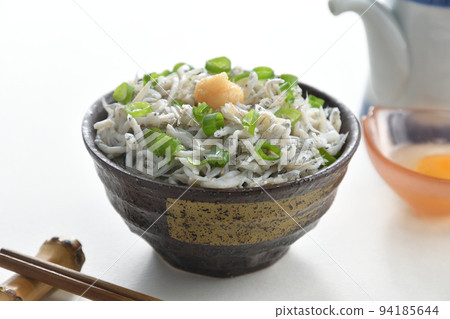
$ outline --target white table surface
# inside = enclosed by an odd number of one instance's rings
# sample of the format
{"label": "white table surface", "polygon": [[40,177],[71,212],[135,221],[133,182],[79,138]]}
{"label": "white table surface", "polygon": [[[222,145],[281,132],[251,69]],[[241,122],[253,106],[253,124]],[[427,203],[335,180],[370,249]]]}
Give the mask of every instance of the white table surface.
{"label": "white table surface", "polygon": [[[81,138],[81,122],[84,112],[99,96],[143,71],[161,71],[181,61],[200,66],[209,58],[225,55],[236,65],[247,67],[266,65],[278,72],[301,75],[301,81],[323,89],[349,106],[355,113],[359,111],[368,72],[367,49],[363,25],[355,14],[334,17],[329,13],[326,0],[258,1],[85,1],[43,1],[0,2],[0,78],[2,155],[0,159],[0,246],[34,255],[43,241],[55,235],[69,235],[81,240],[87,259],[82,272],[167,300],[448,300],[450,296],[450,222],[426,220],[414,216],[410,210],[384,183],[371,165],[362,142],[340,187],[334,204],[315,229],[295,243],[286,256],[270,268],[232,279],[217,279],[195,275],[177,270],[164,263],[147,243],[132,234],[108,201]],[[76,300],[74,296],[58,291],[46,298],[52,300]],[[12,273],[0,269],[0,281],[7,279]]]}

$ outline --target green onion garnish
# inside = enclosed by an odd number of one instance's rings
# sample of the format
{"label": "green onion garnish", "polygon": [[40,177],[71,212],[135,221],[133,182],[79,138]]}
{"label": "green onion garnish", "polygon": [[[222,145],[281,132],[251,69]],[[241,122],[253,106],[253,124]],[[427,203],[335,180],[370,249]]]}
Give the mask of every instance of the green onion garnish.
{"label": "green onion garnish", "polygon": [[151,78],[150,74],[144,74],[143,79],[143,86],[145,86],[151,79]]}
{"label": "green onion garnish", "polygon": [[211,167],[224,167],[229,161],[229,152],[225,150],[217,148],[216,146],[213,146],[211,150],[209,155],[206,158],[206,159],[198,163],[194,163],[192,159],[191,158],[187,158],[187,160],[191,165],[196,166],[202,166],[208,163]]}
{"label": "green onion garnish", "polygon": [[159,128],[148,128],[148,132],[144,136],[147,142],[147,146],[151,152],[158,156],[164,156],[168,153],[171,159],[174,155],[180,151],[185,149],[179,140],[162,132]]}
{"label": "green onion garnish", "polygon": [[151,112],[152,112],[152,108],[150,104],[147,102],[136,102],[132,103],[126,104],[124,108],[126,113],[136,118],[137,117],[141,117]]}
{"label": "green onion garnish", "polygon": [[250,72],[247,71],[230,78],[230,81],[233,82],[237,82],[245,78],[249,77]]}
{"label": "green onion garnish", "polygon": [[276,113],[275,111],[275,116],[282,118],[291,120],[291,126],[294,126],[296,122],[300,119],[301,115],[301,114],[298,110],[294,109],[286,108],[280,108]]}
{"label": "green onion garnish", "polygon": [[160,76],[166,76],[172,73],[172,72],[168,70],[165,70],[158,75]]}
{"label": "green onion garnish", "polygon": [[224,167],[229,161],[229,152],[225,150],[218,148],[215,146],[213,146],[210,153],[206,158],[206,160],[210,165],[212,167]]}
{"label": "green onion garnish", "polygon": [[179,101],[175,99],[173,99],[172,102],[174,105],[177,105],[181,107],[183,106],[183,102]]}
{"label": "green onion garnish", "polygon": [[[264,160],[273,161],[280,159],[281,155],[281,150],[276,146],[266,141],[260,141],[255,148],[256,153]],[[277,155],[279,156],[273,157],[269,156],[266,152],[271,152]]]}
{"label": "green onion garnish", "polygon": [[204,116],[202,123],[202,128],[206,136],[210,136],[214,134],[217,130],[223,128],[224,126],[224,119],[223,115],[219,112],[218,113],[208,114]]}
{"label": "green onion garnish", "polygon": [[325,168],[326,167],[330,165],[336,161],[336,158],[331,155],[323,148],[318,148],[318,150],[320,154],[326,161],[326,162],[322,164]]}
{"label": "green onion garnish", "polygon": [[259,116],[259,113],[252,109],[244,116],[241,122],[242,122],[242,124],[250,134],[254,135],[254,133]]}
{"label": "green onion garnish", "polygon": [[231,71],[231,62],[228,58],[224,57],[219,57],[206,61],[205,69],[211,73],[216,74],[220,73],[225,72],[227,73]]}
{"label": "green onion garnish", "polygon": [[126,82],[124,82],[118,86],[115,90],[113,94],[113,98],[118,102],[124,105],[128,103],[132,100],[134,91],[134,86]]}
{"label": "green onion garnish", "polygon": [[207,163],[206,159],[200,162],[195,163],[192,159],[188,157],[187,159],[188,163],[194,166],[202,166],[206,164]]}
{"label": "green onion garnish", "polygon": [[309,104],[310,104],[312,108],[319,108],[324,105],[324,100],[317,97],[313,95],[309,94],[308,97]]}
{"label": "green onion garnish", "polygon": [[296,76],[289,74],[284,74],[280,75],[280,79],[283,79],[285,82],[280,86],[280,90],[283,91],[284,91],[298,84],[298,79]]}
{"label": "green onion garnish", "polygon": [[184,62],[179,62],[181,63],[177,63],[173,68],[173,72],[176,72],[179,68],[185,64]]}
{"label": "green onion garnish", "polygon": [[292,105],[295,101],[295,97],[294,90],[290,89],[286,95],[285,102],[290,105]]}
{"label": "green onion garnish", "polygon": [[143,86],[144,86],[150,81],[152,81],[154,85],[155,83],[156,85],[157,79],[160,76],[155,72],[153,72],[149,74],[145,74],[143,77]]}
{"label": "green onion garnish", "polygon": [[147,133],[146,131],[145,138],[146,138],[152,134],[156,132],[157,133],[164,133],[161,129],[154,127],[150,127],[146,129]]}
{"label": "green onion garnish", "polygon": [[[274,78],[274,71],[271,69],[267,67],[257,67],[252,70],[256,72],[256,73],[258,77],[258,80],[267,80],[273,78]],[[248,77],[251,73],[247,71],[230,78],[230,81],[235,82],[237,82],[243,79]]]}
{"label": "green onion garnish", "polygon": [[181,63],[177,63],[173,68],[173,72],[177,72],[177,71],[180,67],[184,65],[188,65],[191,71],[194,68],[190,65],[183,62],[179,62]]}
{"label": "green onion garnish", "polygon": [[198,104],[198,106],[197,107],[193,107],[193,114],[196,120],[200,123],[202,123],[204,116],[213,112],[213,108],[208,106],[205,102]]}
{"label": "green onion garnish", "polygon": [[258,76],[258,80],[266,80],[274,78],[274,72],[271,68],[260,66],[262,67],[256,67],[252,70],[255,71]]}

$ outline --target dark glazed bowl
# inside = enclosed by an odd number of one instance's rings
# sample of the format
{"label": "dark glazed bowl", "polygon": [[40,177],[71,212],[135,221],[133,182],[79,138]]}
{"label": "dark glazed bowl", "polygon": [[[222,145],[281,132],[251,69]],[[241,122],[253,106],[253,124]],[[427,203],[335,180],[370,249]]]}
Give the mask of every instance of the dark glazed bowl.
{"label": "dark glazed bowl", "polygon": [[[101,98],[90,107],[83,120],[82,131],[84,142],[94,161],[97,172],[104,185],[108,198],[115,209],[122,217],[131,231],[143,237],[169,264],[184,270],[205,275],[220,277],[231,277],[255,271],[273,264],[285,254],[291,244],[315,226],[331,205],[336,195],[337,188],[345,174],[350,160],[357,148],[360,140],[360,129],[358,121],[351,111],[332,97],[312,87],[301,84],[302,90],[325,100],[327,105],[340,107],[342,122],[341,132],[349,133],[341,155],[335,163],[310,176],[295,181],[264,187],[265,191],[260,188],[240,189],[211,189],[173,185],[137,174],[109,159],[98,149],[94,142],[96,134],[92,124],[106,118],[106,111],[102,108]],[[104,96],[107,102],[112,102],[112,92]]]}

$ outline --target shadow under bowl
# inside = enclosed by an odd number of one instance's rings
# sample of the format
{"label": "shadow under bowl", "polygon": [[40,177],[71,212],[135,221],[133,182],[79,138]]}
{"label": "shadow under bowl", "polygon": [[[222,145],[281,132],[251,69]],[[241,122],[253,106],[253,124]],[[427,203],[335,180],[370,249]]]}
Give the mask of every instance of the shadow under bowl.
{"label": "shadow under bowl", "polygon": [[[393,158],[392,154],[402,148],[408,146],[432,144],[430,145],[441,145],[450,144],[450,111],[443,109],[427,109],[380,107],[374,107],[363,120],[363,130],[369,156],[378,173],[397,194],[404,199],[415,212],[423,216],[450,216],[450,180],[433,177],[419,173],[400,164]],[[427,154],[418,154],[423,157]]]}
{"label": "shadow under bowl", "polygon": [[351,111],[332,97],[307,85],[301,85],[304,94],[309,93],[325,100],[326,105],[336,106],[341,110],[342,125],[341,132],[349,133],[341,155],[335,163],[310,176],[293,181],[261,188],[213,189],[175,185],[153,179],[127,169],[122,165],[108,158],[99,150],[94,142],[96,134],[93,124],[107,117],[101,101],[103,97],[108,102],[112,102],[112,92],[97,100],[88,110],[82,123],[82,133],[85,144],[94,161],[97,173],[104,185],[108,199],[127,224],[131,231],[143,237],[169,264],[180,269],[200,274],[219,277],[230,277],[252,272],[271,265],[284,255],[291,244],[315,226],[331,205],[336,195],[337,188],[345,174],[350,160],[357,148],[360,140],[360,129],[358,121]]}

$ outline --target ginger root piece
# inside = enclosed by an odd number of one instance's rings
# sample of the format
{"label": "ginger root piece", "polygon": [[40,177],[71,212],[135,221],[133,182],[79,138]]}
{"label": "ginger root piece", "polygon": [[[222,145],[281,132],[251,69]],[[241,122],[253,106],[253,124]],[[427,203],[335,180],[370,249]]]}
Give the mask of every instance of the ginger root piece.
{"label": "ginger root piece", "polygon": [[244,102],[244,92],[238,85],[228,80],[228,75],[224,72],[219,74],[207,77],[199,81],[195,87],[194,96],[196,102],[200,103],[205,102],[209,106],[218,111],[218,109],[227,103],[231,103],[235,104]]}

